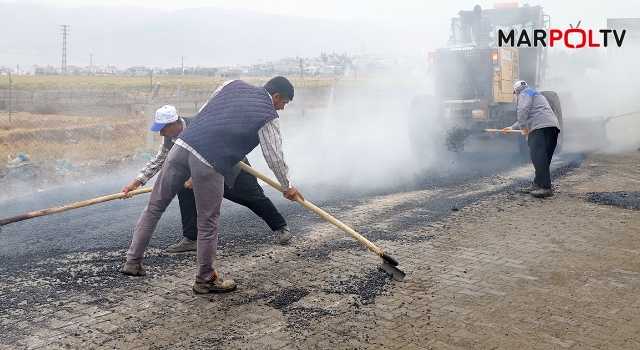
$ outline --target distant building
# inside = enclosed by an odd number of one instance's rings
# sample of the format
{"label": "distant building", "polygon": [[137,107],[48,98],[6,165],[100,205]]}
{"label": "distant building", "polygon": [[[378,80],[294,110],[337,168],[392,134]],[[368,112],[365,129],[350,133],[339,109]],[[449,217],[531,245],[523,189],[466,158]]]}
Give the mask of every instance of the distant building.
{"label": "distant building", "polygon": [[[51,65],[47,65],[47,67],[41,67],[33,64],[29,72],[29,75],[56,75],[60,74],[59,69],[55,68]],[[68,70],[68,74],[74,74],[69,72]]]}
{"label": "distant building", "polygon": [[219,67],[217,71],[215,76],[217,77],[226,78],[238,78],[242,76],[243,74],[242,70],[238,69],[235,67]]}
{"label": "distant building", "polygon": [[44,75],[44,68],[36,65],[32,65],[31,69],[30,70],[30,74],[28,74],[34,76],[37,75]]}
{"label": "distant building", "polygon": [[151,69],[148,68],[143,66],[139,66],[134,68],[135,74],[137,76],[149,76],[151,73]]}
{"label": "distant building", "polygon": [[[151,73],[151,69],[144,66],[135,66],[133,67],[128,68],[121,74],[125,75],[130,76],[149,76]],[[116,67],[107,66],[104,70],[104,74],[111,74],[110,72],[114,70],[109,67],[114,68]]]}
{"label": "distant building", "polygon": [[[319,56],[311,58],[293,57],[283,58],[279,60],[250,65],[225,66],[221,67],[206,67],[202,66],[190,67],[181,67],[165,68],[157,67],[151,68],[140,65],[122,70],[110,65],[94,65],[90,67],[81,67],[70,65],[66,67],[66,75],[99,75],[148,76],[152,73],[156,76],[178,76],[185,75],[212,76],[221,78],[234,79],[246,76],[259,76],[266,77],[278,75],[296,77],[324,77],[347,76],[364,73],[368,71],[389,71],[401,69],[406,66],[416,66],[412,62],[402,59],[389,56],[369,54],[365,56],[359,56],[349,57],[345,54],[339,54],[335,53],[329,54],[322,52]],[[48,75],[61,74],[61,68],[53,68],[50,64],[45,68],[33,64],[30,69],[21,74],[42,75]],[[6,67],[0,67],[0,74],[18,74],[19,68],[13,69]],[[627,37],[638,36],[628,32]],[[625,37],[625,43],[629,40]]]}
{"label": "distant building", "polygon": [[55,75],[59,74],[59,70],[58,69],[53,67],[53,66],[48,64],[46,68],[43,69],[45,75]]}
{"label": "distant building", "polygon": [[100,66],[96,69],[94,66],[94,73],[100,75],[126,75],[124,74],[125,72],[123,71],[118,69],[117,67],[113,66],[107,64],[106,66]]}
{"label": "distant building", "polygon": [[81,75],[86,72],[84,67],[80,67],[71,65],[67,65],[66,70],[66,74],[69,75]]}

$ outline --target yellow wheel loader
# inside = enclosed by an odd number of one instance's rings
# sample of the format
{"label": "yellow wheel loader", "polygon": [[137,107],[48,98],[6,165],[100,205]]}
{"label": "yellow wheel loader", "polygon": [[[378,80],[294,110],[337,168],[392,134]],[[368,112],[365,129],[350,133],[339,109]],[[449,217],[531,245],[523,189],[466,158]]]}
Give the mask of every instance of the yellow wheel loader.
{"label": "yellow wheel loader", "polygon": [[[517,39],[524,31],[533,35],[533,29],[548,29],[550,20],[540,6],[520,6],[516,3],[494,4],[494,9],[483,10],[478,4],[473,11],[461,11],[451,20],[451,35],[446,46],[428,54],[429,73],[435,79],[435,95],[418,96],[412,102],[409,119],[409,137],[414,154],[422,154],[435,147],[449,146],[452,141],[445,138],[458,137],[463,143],[468,139],[488,140],[498,138],[511,140],[523,150],[527,149],[525,138],[520,136],[481,132],[486,129],[501,129],[514,124],[516,120],[516,96],[513,92],[514,82],[525,79],[529,86],[541,92],[547,99],[556,115],[563,130],[562,109],[558,94],[552,91],[541,91],[547,71],[547,47],[541,45],[529,47],[499,46],[498,34],[513,32]],[[560,132],[557,151],[561,151],[564,133]],[[461,135],[451,130],[467,130]]]}

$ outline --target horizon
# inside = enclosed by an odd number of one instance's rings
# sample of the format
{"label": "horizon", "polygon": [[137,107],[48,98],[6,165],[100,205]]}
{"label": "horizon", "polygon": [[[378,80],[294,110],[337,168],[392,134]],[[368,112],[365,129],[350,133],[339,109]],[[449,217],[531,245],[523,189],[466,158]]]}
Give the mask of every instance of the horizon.
{"label": "horizon", "polygon": [[[305,58],[317,57],[322,52],[334,52],[354,56],[361,53],[393,56],[413,56],[445,46],[449,31],[449,22],[461,9],[470,10],[478,3],[485,9],[493,7],[494,2],[468,1],[457,0],[435,6],[420,2],[399,0],[391,9],[380,1],[365,2],[361,0],[309,2],[299,6],[296,1],[285,0],[276,8],[254,0],[240,0],[231,5],[221,1],[188,0],[180,2],[125,1],[117,0],[106,2],[99,0],[88,1],[48,0],[42,1],[0,0],[0,7],[7,9],[28,6],[42,10],[30,21],[23,18],[9,18],[0,25],[0,34],[4,35],[8,43],[0,49],[0,65],[9,67],[60,66],[62,37],[59,30],[62,24],[69,24],[70,32],[67,47],[67,65],[86,66],[110,65],[122,68],[138,66],[170,68],[181,66],[181,56],[188,67],[219,67],[247,65],[299,56]],[[575,1],[558,4],[550,0],[545,0],[530,5],[540,5],[551,18],[551,28],[566,28],[581,21],[581,28],[606,28],[606,18],[640,18],[640,5],[617,0],[585,6]],[[217,27],[197,15],[214,13],[244,21],[238,24],[232,22],[231,34],[215,35],[226,27]],[[277,28],[289,34],[282,39],[264,32],[242,33],[243,26],[248,26],[255,31],[271,25],[274,20],[278,22]],[[114,25],[100,17],[114,18]],[[155,21],[174,21],[178,22],[163,24]],[[526,2],[517,2],[521,7]]]}

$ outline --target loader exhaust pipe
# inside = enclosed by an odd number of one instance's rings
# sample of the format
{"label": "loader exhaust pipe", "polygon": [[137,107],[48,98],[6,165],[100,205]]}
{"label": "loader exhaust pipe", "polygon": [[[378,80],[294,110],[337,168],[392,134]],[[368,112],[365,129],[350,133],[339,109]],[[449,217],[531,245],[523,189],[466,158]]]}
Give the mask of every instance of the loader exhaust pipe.
{"label": "loader exhaust pipe", "polygon": [[480,44],[484,42],[484,27],[482,9],[480,5],[476,5],[473,10],[475,15],[475,25],[476,23],[475,31],[476,43]]}

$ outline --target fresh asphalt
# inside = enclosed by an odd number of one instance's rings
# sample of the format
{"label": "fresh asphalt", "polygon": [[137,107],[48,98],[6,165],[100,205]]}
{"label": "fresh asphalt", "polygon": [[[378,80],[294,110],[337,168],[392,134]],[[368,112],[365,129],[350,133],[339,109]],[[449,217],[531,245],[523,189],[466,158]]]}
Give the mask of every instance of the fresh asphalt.
{"label": "fresh asphalt", "polygon": [[[70,253],[89,252],[105,252],[126,250],[131,242],[132,233],[140,214],[148,199],[148,193],[124,200],[116,200],[5,225],[0,234],[0,270],[2,274],[18,269],[25,264],[34,263]],[[445,189],[484,179],[489,182],[500,174],[529,164],[528,157],[511,154],[507,157],[497,157],[491,154],[464,153],[450,157],[439,166],[428,168],[415,175],[413,179],[382,188],[362,190],[357,188],[341,188],[333,184],[317,184],[312,187],[305,187],[304,182],[300,182],[298,187],[308,200],[319,206],[343,207],[367,201],[368,197],[421,190]],[[137,174],[133,173],[122,177],[92,181],[0,201],[0,216],[3,218],[116,193]],[[225,200],[222,209],[219,247],[229,252],[239,254],[250,254],[256,247],[273,243],[275,238],[265,223],[247,209]],[[265,191],[285,217],[295,235],[305,235],[305,227],[323,220],[301,206],[288,201],[266,184],[262,184]],[[161,218],[149,247],[164,248],[180,239],[180,216],[176,198]],[[444,195],[439,196],[429,203],[429,221],[437,221],[495,191],[481,191],[467,197],[449,198],[444,190]],[[562,154],[563,163],[554,170],[555,176],[580,164],[583,158],[582,154]],[[372,240],[383,237],[388,240],[388,234],[360,229],[360,233]],[[526,183],[528,179],[517,179],[514,184],[500,190],[510,190]]]}

